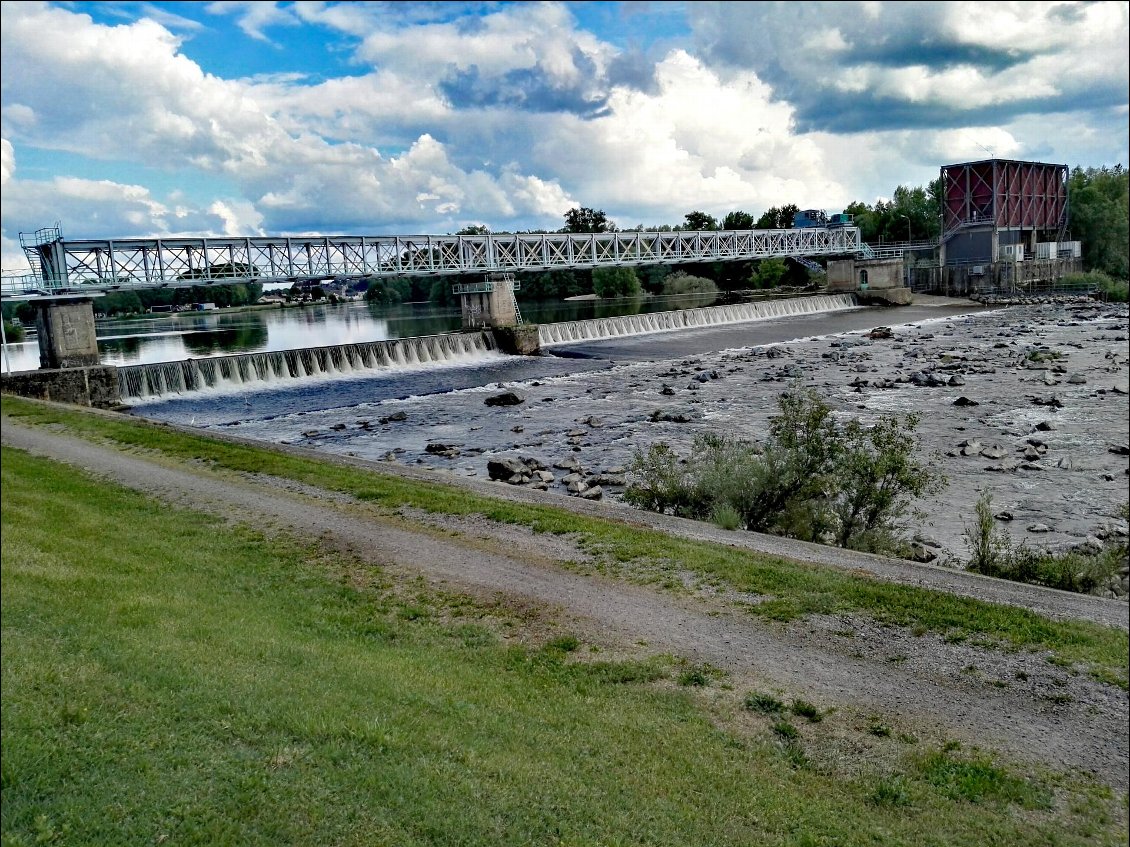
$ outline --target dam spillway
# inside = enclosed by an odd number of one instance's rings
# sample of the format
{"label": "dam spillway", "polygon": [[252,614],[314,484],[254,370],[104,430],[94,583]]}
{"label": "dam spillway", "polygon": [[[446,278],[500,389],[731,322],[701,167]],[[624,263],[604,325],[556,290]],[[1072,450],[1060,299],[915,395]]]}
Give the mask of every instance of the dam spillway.
{"label": "dam spillway", "polygon": [[757,302],[584,320],[539,325],[539,343],[544,346],[681,330],[780,318],[809,315],[858,308],[859,304],[854,294],[834,294],[761,301]]}
{"label": "dam spillway", "polygon": [[119,388],[124,402],[137,402],[208,390],[277,387],[287,381],[307,378],[358,377],[434,364],[474,363],[494,355],[497,347],[490,332],[457,333],[277,351],[249,353],[118,367]]}

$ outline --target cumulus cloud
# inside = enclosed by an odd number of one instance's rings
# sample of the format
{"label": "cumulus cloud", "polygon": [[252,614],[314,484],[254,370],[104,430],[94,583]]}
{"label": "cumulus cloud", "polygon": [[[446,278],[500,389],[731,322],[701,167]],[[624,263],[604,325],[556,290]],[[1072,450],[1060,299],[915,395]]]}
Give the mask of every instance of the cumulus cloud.
{"label": "cumulus cloud", "polygon": [[800,130],[851,132],[878,129],[943,128],[977,124],[1005,124],[1025,114],[1074,112],[1082,106],[1107,107],[1125,103],[1128,66],[1128,8],[1126,3],[857,3],[745,4],[698,2],[687,9],[703,58],[713,65],[754,70],[773,87],[777,96],[795,104]]}
{"label": "cumulus cloud", "polygon": [[0,185],[6,185],[15,172],[15,159],[14,150],[10,142],[5,138],[0,139]]}

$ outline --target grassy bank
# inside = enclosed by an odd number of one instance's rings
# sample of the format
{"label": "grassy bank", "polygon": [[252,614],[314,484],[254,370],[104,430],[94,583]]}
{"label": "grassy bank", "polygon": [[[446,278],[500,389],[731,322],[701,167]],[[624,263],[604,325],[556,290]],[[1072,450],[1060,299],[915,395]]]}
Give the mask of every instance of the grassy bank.
{"label": "grassy bank", "polygon": [[[837,715],[796,727],[754,696],[709,705],[702,692],[713,677],[662,659],[603,660],[567,634],[524,634],[521,615],[413,586],[394,585],[373,569],[296,541],[271,541],[213,518],[170,507],[47,461],[5,448],[2,463],[2,824],[4,844],[745,844],[790,845],[1037,843],[1070,845],[1120,843],[1120,813],[1103,790],[1006,767],[982,754],[890,737],[864,727],[846,742],[857,753],[871,744],[890,745],[882,764],[843,772],[813,764],[826,727],[836,728]],[[812,707],[794,703],[793,713],[813,721]]]}
{"label": "grassy bank", "polygon": [[777,620],[790,620],[810,614],[851,612],[959,640],[974,637],[999,641],[1012,648],[1052,651],[1057,664],[1077,664],[1098,678],[1126,688],[1130,661],[1130,650],[1125,633],[1082,621],[1053,621],[1029,611],[918,588],[877,581],[831,568],[770,557],[722,545],[677,539],[658,532],[551,508],[509,503],[439,484],[416,482],[328,461],[317,461],[272,450],[235,444],[199,435],[182,433],[137,419],[110,417],[4,397],[1,411],[32,423],[58,425],[81,437],[105,439],[123,446],[155,451],[174,458],[202,460],[224,469],[273,475],[349,494],[392,513],[404,506],[455,515],[478,513],[497,521],[530,526],[534,531],[575,535],[608,571],[630,571],[673,586],[680,584],[676,573],[684,569],[744,592],[766,595],[771,598],[751,608],[751,613]]}

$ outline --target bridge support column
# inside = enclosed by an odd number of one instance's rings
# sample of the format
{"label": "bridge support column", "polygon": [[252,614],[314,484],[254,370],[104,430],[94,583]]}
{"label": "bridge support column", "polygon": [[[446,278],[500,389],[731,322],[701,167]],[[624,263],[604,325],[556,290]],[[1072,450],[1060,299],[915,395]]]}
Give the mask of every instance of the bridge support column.
{"label": "bridge support column", "polygon": [[466,283],[453,285],[453,292],[460,296],[463,330],[471,330],[516,326],[521,322],[514,294],[517,284],[510,274],[496,274],[479,283]]}
{"label": "bridge support column", "polygon": [[40,355],[40,368],[45,369],[58,369],[95,366],[100,362],[95,330],[95,323],[92,296],[80,296],[52,298],[39,303],[36,322]]}

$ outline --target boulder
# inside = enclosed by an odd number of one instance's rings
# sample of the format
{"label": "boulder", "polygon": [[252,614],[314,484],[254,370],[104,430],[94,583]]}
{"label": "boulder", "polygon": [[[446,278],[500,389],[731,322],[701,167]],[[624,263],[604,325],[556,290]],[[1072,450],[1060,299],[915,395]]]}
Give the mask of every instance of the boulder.
{"label": "boulder", "polygon": [[487,467],[489,478],[493,480],[504,480],[508,481],[516,475],[525,475],[527,471],[526,465],[518,459],[510,457],[504,457],[488,460]]}
{"label": "boulder", "polygon": [[515,391],[508,390],[496,395],[492,395],[484,400],[485,405],[490,406],[513,406],[518,405],[524,402],[526,398],[521,394]]}

